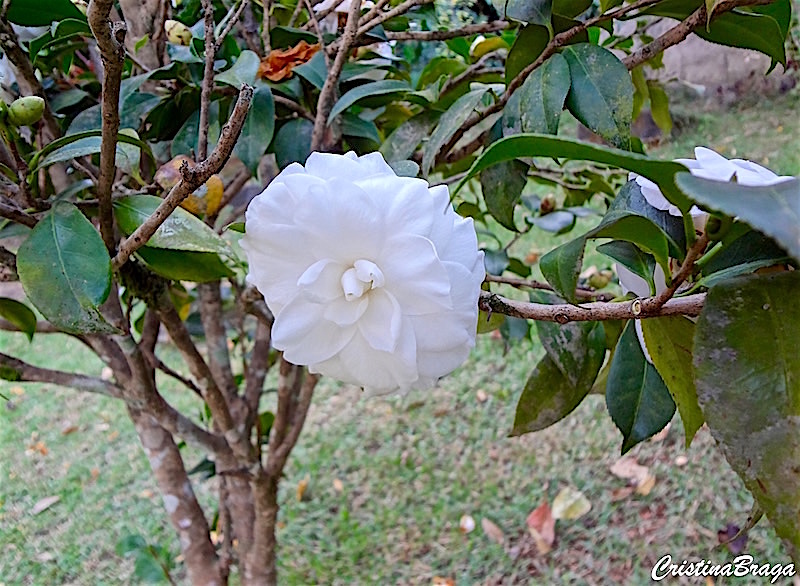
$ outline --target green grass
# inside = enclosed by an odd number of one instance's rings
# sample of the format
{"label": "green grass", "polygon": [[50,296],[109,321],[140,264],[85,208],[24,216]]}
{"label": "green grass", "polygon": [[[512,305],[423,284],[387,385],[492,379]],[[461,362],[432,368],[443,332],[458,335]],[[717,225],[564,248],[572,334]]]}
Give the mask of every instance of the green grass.
{"label": "green grass", "polygon": [[[665,439],[636,447],[632,454],[658,478],[650,495],[613,499],[626,484],[608,471],[618,456],[622,438],[607,415],[602,397],[590,396],[569,418],[547,430],[517,438],[507,438],[520,389],[542,352],[538,344],[518,343],[507,350],[501,341],[489,335],[481,337],[470,361],[430,392],[364,400],[357,389],[326,381],[320,386],[307,427],[290,461],[281,493],[280,566],[283,584],[430,584],[434,576],[451,577],[459,584],[647,584],[652,563],[668,552],[677,560],[696,557],[722,562],[733,556],[726,551],[715,551],[718,530],[746,519],[752,500],[721,455],[706,429],[701,430],[690,449],[684,451],[681,424],[676,420]],[[116,555],[115,544],[131,532],[177,552],[178,548],[132,426],[119,402],[66,389],[0,382],[0,392],[12,400],[0,407],[0,585],[132,584],[133,563]],[[750,109],[721,113],[697,113],[669,143],[652,152],[664,158],[691,156],[694,145],[709,145],[726,155],[750,158],[784,174],[800,174],[796,94]],[[1,350],[43,366],[100,374],[102,365],[81,346],[62,336],[38,335],[30,346],[24,336],[0,333]],[[559,521],[554,549],[547,556],[537,555],[524,519],[544,498],[551,500],[566,485],[582,491],[593,505],[589,513],[576,521]],[[788,562],[770,528],[764,521],[751,532],[747,552],[761,562]],[[516,244],[514,251],[522,257],[531,248],[544,252],[557,241],[536,233]],[[194,415],[200,409],[193,397],[166,387],[169,399]],[[496,523],[506,535],[503,546],[490,541],[480,527],[482,517]],[[202,502],[213,512],[215,481],[195,483]],[[39,500],[55,494],[62,500],[36,516],[31,511]],[[479,527],[463,536],[457,524],[464,513],[474,517]],[[298,502],[295,488],[306,476],[311,480],[304,500]],[[184,451],[189,466],[201,460],[200,453]],[[586,264],[607,262],[595,254]]]}

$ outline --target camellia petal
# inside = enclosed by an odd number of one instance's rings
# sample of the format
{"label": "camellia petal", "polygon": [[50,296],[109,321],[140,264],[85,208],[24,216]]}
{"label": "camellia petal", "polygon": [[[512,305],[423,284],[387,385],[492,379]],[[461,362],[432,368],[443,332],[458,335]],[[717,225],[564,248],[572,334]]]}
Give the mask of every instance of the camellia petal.
{"label": "camellia petal", "polygon": [[309,370],[362,386],[372,394],[429,387],[464,362],[475,342],[480,286],[484,278],[483,259],[471,219],[463,219],[453,212],[446,186],[430,187],[424,180],[397,176],[378,152],[359,157],[353,152],[341,155],[313,153],[305,165],[291,164],[251,203],[246,216],[246,233],[241,242],[249,263],[248,281],[260,290],[275,317],[273,343],[289,361],[309,366]]}

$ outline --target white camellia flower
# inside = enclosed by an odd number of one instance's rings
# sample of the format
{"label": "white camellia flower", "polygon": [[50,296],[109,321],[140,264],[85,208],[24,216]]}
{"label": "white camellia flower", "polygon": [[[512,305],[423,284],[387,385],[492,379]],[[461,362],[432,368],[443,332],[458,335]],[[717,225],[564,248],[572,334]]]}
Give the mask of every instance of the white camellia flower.
{"label": "white camellia flower", "polygon": [[248,281],[260,290],[275,317],[271,340],[290,362],[309,366],[309,370],[364,387],[371,394],[428,387],[463,363],[475,342],[480,286],[485,276],[483,252],[479,251],[472,220],[459,217],[450,206],[447,186],[430,187],[425,180],[397,176],[378,152],[358,157],[352,151],[344,155],[312,153],[305,165],[291,163],[250,204],[246,214],[246,233],[241,242],[249,263]]}
{"label": "white camellia flower", "polygon": [[[321,32],[326,33],[336,33],[339,27],[339,15],[345,16],[350,10],[353,0],[343,0],[334,8],[332,13],[329,14],[319,22]],[[315,13],[330,9],[335,4],[335,0],[324,0],[313,7]],[[361,9],[371,9],[375,4],[370,0],[361,0]]]}
{"label": "white camellia flower", "polygon": [[[721,181],[729,181],[734,180],[740,184],[748,186],[759,186],[775,184],[792,177],[779,176],[770,170],[750,161],[741,159],[728,159],[706,147],[695,147],[695,159],[676,159],[677,162],[686,166],[691,174],[706,179]],[[682,215],[678,207],[672,204],[664,197],[659,188],[655,183],[644,177],[631,173],[628,178],[635,180],[641,189],[642,194],[649,204],[658,209],[676,216]],[[689,212],[693,217],[696,229],[703,231],[708,214],[694,205]]]}
{"label": "white camellia flower", "polygon": [[[692,175],[707,179],[725,182],[732,181],[748,186],[761,186],[774,184],[793,178],[788,176],[779,176],[770,170],[748,160],[738,159],[728,159],[706,147],[695,147],[695,159],[675,159],[679,163],[687,167]],[[629,179],[635,180],[647,202],[657,209],[665,211],[674,216],[682,216],[680,210],[665,198],[655,183],[641,176],[631,173]],[[651,295],[648,282],[622,265],[616,264],[615,269],[624,293],[632,292],[640,297],[646,297]],[[696,229],[703,231],[709,214],[694,206],[690,210]],[[654,273],[655,295],[659,294],[667,288],[664,272],[660,265],[656,265]],[[635,325],[640,344],[647,360],[652,363],[644,341],[640,320],[636,320]]]}

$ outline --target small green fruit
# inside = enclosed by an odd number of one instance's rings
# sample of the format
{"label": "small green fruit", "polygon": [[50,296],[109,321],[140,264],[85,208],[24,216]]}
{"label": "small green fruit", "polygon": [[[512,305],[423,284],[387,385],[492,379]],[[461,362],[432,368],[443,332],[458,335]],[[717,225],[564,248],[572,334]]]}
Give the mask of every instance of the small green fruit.
{"label": "small green fruit", "polygon": [[705,231],[710,241],[718,241],[725,237],[729,231],[733,223],[733,219],[728,216],[718,215],[714,214],[709,217],[706,223]]}
{"label": "small green fruit", "polygon": [[41,119],[44,112],[45,103],[42,97],[34,96],[27,96],[16,99],[8,108],[8,121],[15,126],[24,126],[33,125]]}
{"label": "small green fruit", "polygon": [[607,273],[607,271],[603,271],[592,274],[588,279],[588,283],[592,288],[597,289],[603,289],[608,285],[610,281],[610,277]]}

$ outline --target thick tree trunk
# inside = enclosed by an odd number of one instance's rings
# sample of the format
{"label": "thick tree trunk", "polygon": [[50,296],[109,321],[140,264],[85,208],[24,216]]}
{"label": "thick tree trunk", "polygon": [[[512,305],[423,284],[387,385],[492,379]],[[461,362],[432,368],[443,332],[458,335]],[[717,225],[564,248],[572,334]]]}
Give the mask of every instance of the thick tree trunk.
{"label": "thick tree trunk", "polygon": [[253,489],[256,514],[254,528],[253,543],[246,559],[242,582],[244,586],[277,586],[276,548],[277,544],[275,532],[279,508],[278,503],[278,480],[262,472],[253,481]]}
{"label": "thick tree trunk", "polygon": [[143,447],[150,463],[152,471],[161,492],[165,507],[177,532],[190,583],[194,586],[223,586],[226,582],[222,577],[215,549],[210,539],[208,523],[197,501],[187,474],[178,448],[170,434],[156,422],[151,415],[129,408],[129,413],[133,421]]}

